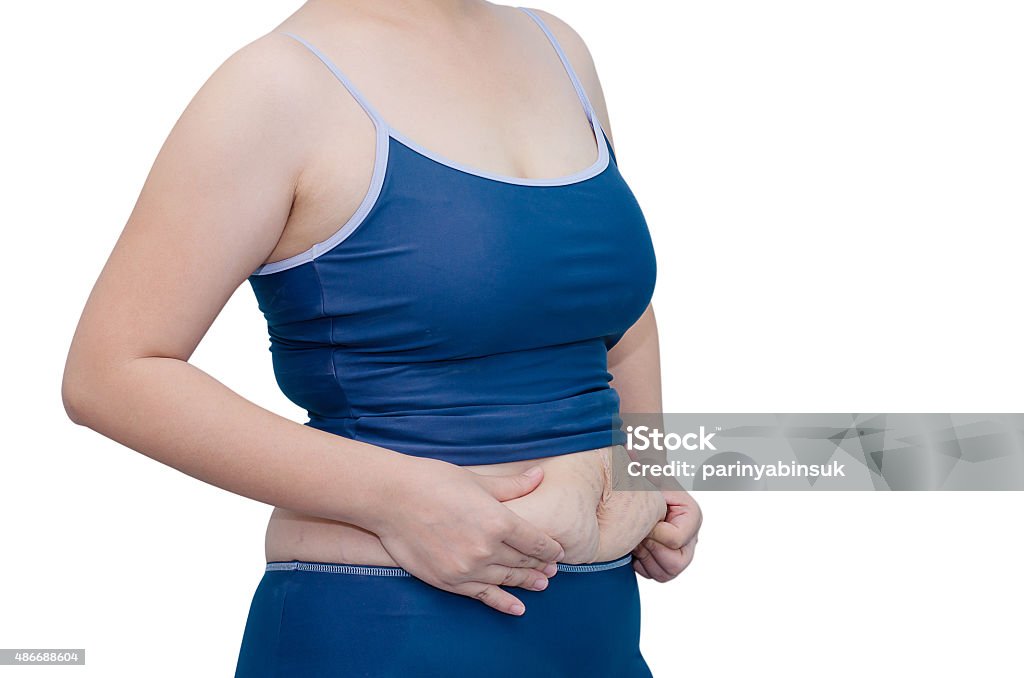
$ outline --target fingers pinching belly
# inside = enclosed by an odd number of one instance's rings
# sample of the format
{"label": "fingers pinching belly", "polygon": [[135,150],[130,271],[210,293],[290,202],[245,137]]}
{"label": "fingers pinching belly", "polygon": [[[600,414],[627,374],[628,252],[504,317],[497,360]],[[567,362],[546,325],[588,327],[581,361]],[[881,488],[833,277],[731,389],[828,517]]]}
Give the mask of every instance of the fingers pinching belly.
{"label": "fingers pinching belly", "polygon": [[561,562],[572,563],[592,562],[593,555],[597,552],[600,538],[596,510],[599,499],[595,492],[582,488],[578,485],[552,482],[549,473],[541,486],[530,495],[506,502],[506,506],[558,542],[566,553]]}
{"label": "fingers pinching belly", "polygon": [[599,457],[600,449],[543,459],[540,464],[544,470],[544,480],[532,493],[504,503],[507,507],[543,531],[560,544],[565,552],[562,562],[574,564],[593,562],[600,540],[597,511],[604,488],[604,475]]}
{"label": "fingers pinching belly", "polygon": [[[576,564],[613,560],[630,552],[665,514],[665,505],[660,492],[613,490],[610,468],[611,448],[588,451],[530,461],[543,467],[544,479],[534,491],[522,497],[504,502],[505,506],[559,542],[565,552],[563,563]],[[266,553],[268,561],[300,560],[382,566],[397,565],[375,534],[351,525],[298,514],[278,508],[274,512],[267,530]],[[493,467],[478,467],[479,472],[505,474],[525,470],[501,465]]]}
{"label": "fingers pinching belly", "polygon": [[541,462],[545,472],[544,481],[533,493],[505,503],[507,507],[535,525],[561,544],[566,554],[562,562],[577,564],[613,560],[629,553],[665,515],[666,507],[663,497],[652,485],[649,490],[617,490],[612,487],[612,448],[595,450],[546,459]]}
{"label": "fingers pinching belly", "polygon": [[661,492],[652,484],[646,481],[628,484],[629,489],[614,489],[614,473],[624,457],[622,448],[606,449],[606,454],[602,456],[604,488],[596,513],[600,536],[596,560],[601,561],[616,559],[632,551],[666,515],[667,505]]}
{"label": "fingers pinching belly", "polygon": [[614,560],[632,551],[650,532],[658,522],[664,518],[666,511],[666,505],[661,493],[653,488],[649,491],[641,490],[612,490],[609,497],[598,506],[596,514],[600,537],[595,560],[600,561]]}

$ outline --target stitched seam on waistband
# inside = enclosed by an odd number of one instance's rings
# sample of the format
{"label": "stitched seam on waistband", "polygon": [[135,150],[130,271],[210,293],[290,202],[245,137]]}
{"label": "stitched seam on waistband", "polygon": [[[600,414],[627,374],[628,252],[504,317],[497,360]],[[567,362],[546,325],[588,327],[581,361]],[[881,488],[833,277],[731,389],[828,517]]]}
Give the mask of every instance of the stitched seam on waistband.
{"label": "stitched seam on waistband", "polygon": [[[373,576],[412,577],[410,573],[399,567],[379,566],[367,566],[299,561],[275,562],[266,563],[266,572],[279,571],[307,571],[325,573],[346,574]],[[630,554],[617,560],[604,563],[580,564],[572,564],[558,563],[558,572],[577,573],[584,573],[606,571],[630,564],[632,559]]]}
{"label": "stitched seam on waistband", "polygon": [[627,555],[617,560],[604,563],[582,564],[576,565],[559,563],[558,568],[560,572],[578,573],[606,571],[630,564],[632,559],[632,555]]}
{"label": "stitched seam on waistband", "polygon": [[409,573],[402,568],[378,566],[361,566],[341,564],[317,563],[298,561],[292,562],[272,562],[267,564],[266,571],[287,571],[294,570],[328,573],[381,576],[411,577]]}

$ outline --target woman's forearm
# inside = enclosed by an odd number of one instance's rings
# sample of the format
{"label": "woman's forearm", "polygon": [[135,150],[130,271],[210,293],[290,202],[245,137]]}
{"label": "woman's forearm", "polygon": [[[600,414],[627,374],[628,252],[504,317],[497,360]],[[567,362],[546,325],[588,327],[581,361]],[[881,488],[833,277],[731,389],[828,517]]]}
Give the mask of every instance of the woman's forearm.
{"label": "woman's forearm", "polygon": [[67,369],[63,390],[65,405],[71,419],[147,456],[205,482],[261,502],[328,519],[347,522],[370,529],[380,501],[386,501],[393,486],[406,480],[410,460],[392,451],[346,439],[296,423],[253,404],[189,362],[167,357],[138,357],[102,369]]}
{"label": "woman's forearm", "polygon": [[564,552],[557,542],[503,506],[497,499],[510,499],[531,492],[542,480],[543,472],[488,479],[444,462],[415,458],[297,424],[255,405],[186,361],[168,357],[139,357],[119,361],[102,361],[106,368],[84,367],[101,361],[83,360],[73,346],[62,390],[66,409],[74,421],[195,478],[249,498],[305,514],[356,525],[377,534],[393,559],[415,576],[438,588],[474,598],[505,613],[523,614],[521,602],[497,584],[542,590]]}

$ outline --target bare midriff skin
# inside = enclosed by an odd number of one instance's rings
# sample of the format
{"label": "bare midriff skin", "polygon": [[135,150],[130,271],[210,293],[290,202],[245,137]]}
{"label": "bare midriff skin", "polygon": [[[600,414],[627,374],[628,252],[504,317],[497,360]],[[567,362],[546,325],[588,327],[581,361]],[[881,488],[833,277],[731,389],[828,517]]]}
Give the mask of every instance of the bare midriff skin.
{"label": "bare midriff skin", "polygon": [[[561,544],[565,552],[564,563],[587,563],[613,560],[631,552],[665,515],[666,505],[662,494],[652,487],[648,490],[613,490],[611,478],[613,455],[611,447],[539,459],[465,467],[483,475],[501,475],[519,473],[534,465],[542,466],[545,478],[538,488],[525,496],[504,503],[507,507],[545,532]],[[266,557],[268,562],[294,560],[384,566],[397,565],[374,534],[353,525],[318,518],[275,507],[266,532]]]}

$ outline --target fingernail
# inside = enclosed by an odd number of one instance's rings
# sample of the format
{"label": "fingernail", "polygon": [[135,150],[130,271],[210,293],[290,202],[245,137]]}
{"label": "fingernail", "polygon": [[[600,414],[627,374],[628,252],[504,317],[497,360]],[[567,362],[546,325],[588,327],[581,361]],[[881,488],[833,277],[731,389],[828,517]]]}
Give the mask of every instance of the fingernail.
{"label": "fingernail", "polygon": [[535,478],[540,476],[542,474],[542,470],[540,466],[532,466],[524,472],[524,476],[525,475],[531,478]]}
{"label": "fingernail", "polygon": [[557,573],[558,569],[557,564],[553,563],[549,563],[541,570],[545,575],[549,577]]}
{"label": "fingernail", "polygon": [[533,589],[539,591],[546,589],[548,585],[548,580],[545,578],[540,578],[535,580],[533,584]]}
{"label": "fingernail", "polygon": [[518,616],[523,614],[525,611],[525,607],[520,603],[514,603],[510,609],[510,612],[514,615]]}

